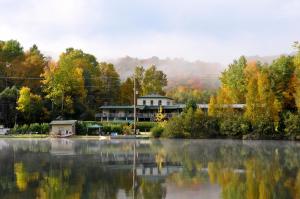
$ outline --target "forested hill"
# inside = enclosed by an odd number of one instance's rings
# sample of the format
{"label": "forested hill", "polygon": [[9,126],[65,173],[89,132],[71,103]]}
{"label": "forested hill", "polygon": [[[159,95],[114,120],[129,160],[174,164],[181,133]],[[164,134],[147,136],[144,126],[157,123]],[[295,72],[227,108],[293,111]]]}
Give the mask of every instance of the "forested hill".
{"label": "forested hill", "polygon": [[[210,89],[214,89],[218,88],[220,84],[219,79],[220,74],[227,67],[217,62],[205,62],[200,60],[192,62],[181,58],[165,59],[161,59],[155,56],[149,58],[143,59],[128,56],[120,58],[108,60],[108,62],[113,63],[120,76],[123,81],[128,77],[133,74],[134,68],[137,66],[144,66],[146,69],[152,65],[156,65],[158,69],[163,71],[167,75],[168,79],[168,88],[172,88],[181,85],[191,86],[195,88]],[[275,55],[273,56],[250,56],[246,57],[248,61],[259,61],[262,63],[266,63],[271,64],[273,60],[279,57],[279,55]]]}
{"label": "forested hill", "polygon": [[143,66],[147,68],[152,65],[156,65],[158,69],[163,71],[167,75],[168,79],[168,87],[174,87],[180,85],[185,85],[194,87],[199,88],[203,88],[207,89],[212,88],[216,88],[219,86],[219,82],[218,77],[225,67],[218,63],[212,63],[200,61],[196,61],[192,62],[182,59],[178,58],[170,59],[161,59],[157,57],[153,57],[145,59],[134,58],[128,56],[121,58],[117,59],[109,60],[108,61],[114,64],[116,69],[121,76],[121,79],[124,79],[133,74],[134,68],[138,65]]}

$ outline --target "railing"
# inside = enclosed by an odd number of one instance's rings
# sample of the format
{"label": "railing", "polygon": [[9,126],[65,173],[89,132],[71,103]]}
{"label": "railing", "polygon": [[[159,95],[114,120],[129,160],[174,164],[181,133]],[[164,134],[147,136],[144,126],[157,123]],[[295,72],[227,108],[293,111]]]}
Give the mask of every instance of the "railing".
{"label": "railing", "polygon": [[[109,114],[105,113],[99,113],[95,115],[97,116],[95,117],[102,118],[133,118],[134,116],[134,114],[132,113],[107,113]],[[155,118],[157,113],[137,113],[137,118]],[[179,114],[177,113],[165,113],[166,118],[170,118],[175,116]]]}

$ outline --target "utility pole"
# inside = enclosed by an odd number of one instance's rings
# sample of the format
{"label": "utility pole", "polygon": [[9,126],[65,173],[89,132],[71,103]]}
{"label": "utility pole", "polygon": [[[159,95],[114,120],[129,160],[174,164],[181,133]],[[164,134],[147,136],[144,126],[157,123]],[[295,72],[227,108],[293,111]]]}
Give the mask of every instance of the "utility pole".
{"label": "utility pole", "polygon": [[133,78],[134,76],[134,90],[133,88],[134,92],[134,135],[136,135],[136,79],[135,72]]}

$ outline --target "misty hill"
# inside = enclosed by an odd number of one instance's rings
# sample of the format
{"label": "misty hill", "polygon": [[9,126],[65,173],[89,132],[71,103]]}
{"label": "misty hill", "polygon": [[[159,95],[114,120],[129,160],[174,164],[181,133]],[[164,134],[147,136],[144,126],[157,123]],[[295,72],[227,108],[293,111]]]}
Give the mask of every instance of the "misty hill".
{"label": "misty hill", "polygon": [[156,65],[158,69],[162,71],[167,74],[169,88],[173,87],[177,85],[185,85],[194,87],[199,88],[215,88],[219,86],[219,82],[218,78],[220,74],[225,68],[219,63],[211,63],[200,61],[191,62],[183,59],[178,58],[170,59],[161,59],[157,57],[153,57],[145,59],[134,58],[127,56],[119,59],[109,60],[109,62],[113,63],[121,76],[121,79],[124,79],[132,75],[134,70],[135,66],[143,66],[147,68],[152,65]]}
{"label": "misty hill", "polygon": [[[152,65],[156,65],[158,69],[162,71],[167,74],[168,80],[168,88],[174,87],[178,85],[184,85],[194,87],[194,88],[211,89],[217,88],[220,84],[219,79],[220,74],[228,67],[224,66],[219,63],[214,63],[201,61],[197,61],[191,62],[181,58],[177,58],[169,59],[171,58],[161,59],[155,56],[150,58],[142,59],[127,56],[121,58],[109,60],[108,61],[114,64],[122,79],[123,80],[132,75],[134,70],[135,66],[142,66],[146,69]],[[246,57],[248,61],[259,61],[262,63],[270,64],[281,55],[275,55],[273,56],[248,56]]]}

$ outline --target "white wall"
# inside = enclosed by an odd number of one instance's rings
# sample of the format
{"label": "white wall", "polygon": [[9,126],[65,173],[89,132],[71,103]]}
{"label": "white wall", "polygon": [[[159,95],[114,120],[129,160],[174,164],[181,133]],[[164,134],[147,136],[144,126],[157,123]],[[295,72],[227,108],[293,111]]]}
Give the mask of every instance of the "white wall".
{"label": "white wall", "polygon": [[162,103],[162,106],[167,106],[169,101],[171,103],[168,105],[173,105],[173,100],[167,99],[151,98],[138,98],[137,101],[137,105],[144,105],[143,103],[144,99],[146,101],[146,105],[150,106],[151,104],[151,100],[153,100],[153,104],[154,106],[158,106],[159,105],[158,103],[160,99]]}

